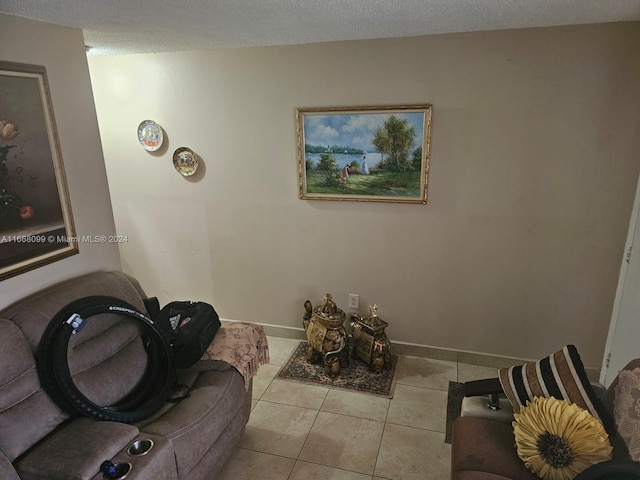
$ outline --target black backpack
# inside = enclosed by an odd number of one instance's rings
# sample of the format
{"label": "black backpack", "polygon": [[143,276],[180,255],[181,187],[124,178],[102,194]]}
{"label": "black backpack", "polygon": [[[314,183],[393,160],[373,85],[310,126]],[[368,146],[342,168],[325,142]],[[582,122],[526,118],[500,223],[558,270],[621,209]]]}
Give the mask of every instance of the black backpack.
{"label": "black backpack", "polygon": [[157,298],[153,297],[145,300],[145,306],[153,322],[166,334],[174,356],[174,363],[177,368],[187,368],[195,364],[202,356],[214,338],[221,325],[218,314],[210,304],[203,302],[181,301],[170,302],[161,309]]}

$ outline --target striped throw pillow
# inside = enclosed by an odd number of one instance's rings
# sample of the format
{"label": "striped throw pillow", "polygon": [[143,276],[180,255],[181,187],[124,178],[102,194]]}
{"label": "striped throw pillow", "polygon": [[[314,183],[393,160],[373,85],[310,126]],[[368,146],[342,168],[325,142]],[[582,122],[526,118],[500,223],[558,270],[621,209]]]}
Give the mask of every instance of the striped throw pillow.
{"label": "striped throw pillow", "polygon": [[528,363],[523,365],[500,369],[499,378],[505,394],[512,404],[515,413],[519,412],[521,407],[526,406],[526,401],[532,401],[534,397],[553,397],[559,400],[565,400],[587,410],[608,428],[611,418],[602,405],[591,386],[582,362],[575,346],[567,345],[561,350],[535,363]]}

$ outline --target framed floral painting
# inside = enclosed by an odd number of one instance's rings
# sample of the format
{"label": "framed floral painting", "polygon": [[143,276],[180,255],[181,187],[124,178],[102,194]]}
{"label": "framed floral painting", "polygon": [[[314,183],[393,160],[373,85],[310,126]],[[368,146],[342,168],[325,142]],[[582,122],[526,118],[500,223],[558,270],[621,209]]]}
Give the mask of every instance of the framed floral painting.
{"label": "framed floral painting", "polygon": [[77,253],[78,249],[70,204],[45,68],[40,66],[6,62],[0,61],[0,281],[13,276]]}
{"label": "framed floral painting", "polygon": [[305,108],[296,110],[299,184],[300,198],[307,200],[337,200],[426,204],[431,138],[431,105],[411,106]]}

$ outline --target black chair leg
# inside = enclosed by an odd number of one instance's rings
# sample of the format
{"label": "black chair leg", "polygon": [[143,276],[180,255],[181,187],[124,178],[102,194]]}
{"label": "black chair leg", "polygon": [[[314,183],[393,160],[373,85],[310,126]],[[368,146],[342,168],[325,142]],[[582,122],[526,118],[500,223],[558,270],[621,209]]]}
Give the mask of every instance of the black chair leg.
{"label": "black chair leg", "polygon": [[487,405],[487,407],[493,410],[499,410],[502,408],[500,402],[499,394],[497,393],[491,393],[488,398],[489,398]]}

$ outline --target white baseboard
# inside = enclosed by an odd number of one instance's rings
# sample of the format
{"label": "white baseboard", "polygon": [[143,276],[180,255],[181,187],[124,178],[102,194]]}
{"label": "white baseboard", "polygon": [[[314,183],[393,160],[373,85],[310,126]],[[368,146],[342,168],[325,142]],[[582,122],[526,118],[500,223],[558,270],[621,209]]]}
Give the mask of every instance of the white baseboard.
{"label": "white baseboard", "polygon": [[[411,356],[464,363],[498,369],[518,365],[536,360],[502,356],[490,354],[457,350],[445,348],[402,342],[391,341],[391,350],[393,354]],[[306,332],[300,327],[290,327],[254,322],[262,326],[268,336],[284,338],[306,340]],[[600,372],[599,368],[585,367],[588,376],[591,381],[597,382],[599,378]]]}

